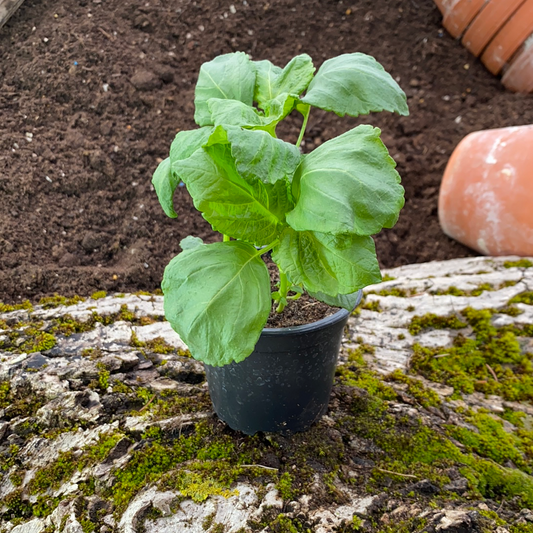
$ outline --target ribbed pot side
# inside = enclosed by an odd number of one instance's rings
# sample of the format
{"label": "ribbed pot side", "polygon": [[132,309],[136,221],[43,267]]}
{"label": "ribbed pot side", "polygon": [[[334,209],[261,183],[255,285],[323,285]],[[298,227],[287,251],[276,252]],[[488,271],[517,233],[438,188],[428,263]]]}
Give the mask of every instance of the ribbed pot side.
{"label": "ribbed pot side", "polygon": [[251,435],[259,431],[276,432],[292,432],[305,431],[326,412],[330,396],[344,329],[350,313],[343,309],[330,316],[313,323],[297,327],[264,329],[252,354],[242,362],[219,367],[205,366],[210,395],[216,414],[232,428]]}

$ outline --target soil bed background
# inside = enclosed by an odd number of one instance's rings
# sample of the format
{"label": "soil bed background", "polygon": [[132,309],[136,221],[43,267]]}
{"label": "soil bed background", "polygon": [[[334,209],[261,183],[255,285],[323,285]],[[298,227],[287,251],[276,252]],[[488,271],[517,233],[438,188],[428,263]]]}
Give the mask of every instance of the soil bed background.
{"label": "soil bed background", "polygon": [[[473,130],[533,123],[533,105],[530,97],[506,92],[498,80],[442,29],[440,14],[431,0],[246,0],[119,1],[27,0],[0,33],[0,299],[9,304],[24,298],[35,300],[52,293],[88,295],[96,290],[121,291],[154,290],[159,286],[165,264],[179,252],[179,240],[191,233],[210,242],[219,238],[195,210],[184,187],[175,194],[178,221],[166,218],[150,185],[151,175],[179,129],[193,129],[193,93],[199,66],[219,54],[242,49],[256,59],[269,59],[283,67],[292,56],[306,51],[318,66],[327,58],[343,53],[359,51],[374,55],[407,92],[411,115],[405,118],[384,113],[358,119],[340,118],[313,110],[304,143],[306,151],[360,123],[370,123],[383,129],[383,139],[396,161],[406,189],[406,204],[397,226],[376,236],[378,256],[383,267],[473,255],[470,250],[447,238],[440,230],[437,217],[438,186],[447,160],[460,139]],[[295,118],[281,134],[294,143],[301,123]]]}

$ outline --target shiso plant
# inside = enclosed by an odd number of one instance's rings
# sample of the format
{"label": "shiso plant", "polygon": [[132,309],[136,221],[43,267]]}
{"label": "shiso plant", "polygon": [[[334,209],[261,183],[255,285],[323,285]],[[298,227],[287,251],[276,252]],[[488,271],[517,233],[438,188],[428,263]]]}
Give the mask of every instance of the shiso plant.
{"label": "shiso plant", "polygon": [[[380,138],[381,130],[365,124],[327,141],[306,155],[300,149],[312,107],[354,117],[384,110],[408,115],[406,96],[397,83],[373,57],[360,53],[345,54],[325,61],[316,73],[312,60],[306,53],[295,57],[282,69],[267,60],[253,61],[243,52],[221,55],[201,66],[195,91],[195,121],[199,128],[178,133],[171,145],[169,157],[158,165],[152,180],[163,210],[170,217],[177,217],[173,204],[173,194],[182,181],[202,215],[222,237],[221,242],[205,244],[198,237],[188,236],[179,243],[183,251],[173,258],[165,269],[162,285],[166,318],[188,346],[193,357],[215,367],[241,361],[251,354],[269,315],[273,299],[281,313],[289,300],[307,291],[314,298],[331,305],[352,309],[359,289],[382,280],[372,235],[395,224],[404,203],[404,192],[394,162]],[[276,126],[293,111],[303,116],[301,131],[295,146],[277,137]],[[279,288],[271,293],[270,274],[261,256],[269,251],[279,270]]]}

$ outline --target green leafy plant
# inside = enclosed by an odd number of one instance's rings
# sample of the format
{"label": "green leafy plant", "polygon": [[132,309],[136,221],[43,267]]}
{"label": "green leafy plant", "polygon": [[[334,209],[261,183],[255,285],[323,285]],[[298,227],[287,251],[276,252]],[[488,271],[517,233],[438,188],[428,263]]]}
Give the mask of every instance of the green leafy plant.
{"label": "green leafy plant", "polygon": [[[171,144],[169,157],[159,164],[152,181],[164,212],[170,217],[177,217],[173,204],[173,193],[182,181],[202,215],[224,239],[208,245],[191,235],[180,242],[183,251],[166,266],[162,285],[166,318],[189,347],[193,357],[217,367],[245,359],[252,351],[267,320],[274,298],[278,312],[305,290],[316,299],[352,310],[360,288],[381,281],[372,235],[395,224],[404,203],[403,189],[393,160],[380,139],[380,130],[364,124],[324,143],[305,156],[299,150],[312,107],[354,117],[383,110],[408,115],[407,99],[399,86],[375,59],[362,53],[345,54],[325,61],[316,74],[311,58],[306,53],[293,58],[283,69],[266,60],[253,62],[245,53],[237,52],[217,57],[201,66],[195,92],[195,121],[200,128],[179,132]],[[296,146],[276,137],[276,126],[293,111],[304,116]],[[271,294],[269,271],[261,257],[268,251],[279,268],[279,289]]]}

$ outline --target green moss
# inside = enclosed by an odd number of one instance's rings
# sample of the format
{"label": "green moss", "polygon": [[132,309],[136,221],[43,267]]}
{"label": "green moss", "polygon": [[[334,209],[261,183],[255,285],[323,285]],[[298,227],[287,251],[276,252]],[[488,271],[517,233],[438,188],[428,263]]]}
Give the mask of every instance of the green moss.
{"label": "green moss", "polygon": [[2,503],[7,507],[7,511],[3,515],[4,519],[12,520],[18,518],[30,518],[33,514],[33,509],[31,503],[25,498],[21,489],[17,489],[4,497]]}
{"label": "green moss", "polygon": [[70,298],[62,296],[60,296],[57,293],[50,297],[44,297],[39,300],[39,305],[46,309],[53,308],[61,306],[69,306],[78,304],[85,301],[85,298],[76,295]]}
{"label": "green moss", "polygon": [[95,322],[92,318],[86,321],[81,321],[74,319],[70,314],[66,314],[61,317],[53,320],[54,324],[51,329],[52,332],[68,337],[76,333],[81,333],[93,330],[94,328]]}
{"label": "green moss", "polygon": [[22,418],[31,417],[43,406],[46,401],[44,395],[40,392],[35,392],[32,387],[30,382],[24,382],[15,389],[12,389],[8,381],[0,381],[0,408],[5,408],[4,417],[8,421],[19,417]]}
{"label": "green moss", "polygon": [[33,305],[28,301],[30,300],[25,300],[19,304],[12,304],[14,305],[4,304],[4,303],[0,301],[0,313],[6,313],[19,310],[24,310],[33,311]]}
{"label": "green moss", "polygon": [[521,303],[529,305],[533,305],[533,291],[525,291],[521,293],[510,299],[508,303],[510,304]]}
{"label": "green moss", "polygon": [[279,514],[272,522],[269,526],[269,530],[275,533],[302,533],[306,531],[299,520],[295,518],[291,518],[283,514]]}
{"label": "green moss", "polygon": [[163,354],[164,355],[173,353],[185,357],[191,357],[190,351],[176,348],[165,341],[165,339],[161,337],[157,337],[148,341],[140,341],[135,332],[132,332],[130,341],[130,345],[134,347],[140,348],[142,353],[149,356],[149,353]]}
{"label": "green moss", "polygon": [[491,284],[487,283],[481,283],[477,288],[472,290],[470,293],[471,296],[478,296],[482,294],[483,292],[488,291],[494,291],[494,287]]}
{"label": "green moss", "polygon": [[145,343],[145,347],[149,350],[155,353],[162,354],[168,354],[177,352],[176,348],[169,344],[161,337],[157,337]]}
{"label": "green moss", "polygon": [[37,471],[28,486],[29,493],[33,495],[45,493],[48,489],[57,489],[66,481],[71,477],[74,472],[103,461],[121,438],[122,434],[102,434],[95,444],[86,446],[83,450],[84,453],[79,457],[75,455],[71,451],[65,452],[60,452],[56,460]]}
{"label": "green moss", "polygon": [[382,282],[392,281],[396,279],[395,277],[388,275],[390,274],[385,274],[382,278]]}
{"label": "green moss", "polygon": [[96,300],[101,299],[106,297],[107,295],[106,291],[96,291],[98,292],[94,292],[91,296],[91,299]]}
{"label": "green moss", "polygon": [[91,533],[95,531],[96,529],[96,524],[91,521],[91,520],[83,518],[80,519],[80,524],[84,533]]}
{"label": "green moss", "polygon": [[375,348],[370,345],[363,344],[356,349],[348,351],[348,364],[337,367],[336,374],[342,383],[349,386],[358,387],[367,391],[371,394],[385,400],[391,400],[396,398],[396,392],[384,383],[382,378],[376,375],[373,371],[369,370],[368,366],[364,358],[365,354],[373,355]]}
{"label": "green moss", "polygon": [[533,367],[531,354],[522,354],[516,334],[527,334],[529,330],[523,331],[512,328],[496,328],[491,324],[492,311],[467,308],[462,313],[475,335],[475,340],[459,335],[454,339],[453,347],[431,349],[414,344],[411,367],[428,379],[453,386],[456,393],[471,393],[475,391],[491,394],[498,394],[511,401],[528,401],[533,399]]}
{"label": "green moss", "polygon": [[521,260],[513,261],[505,261],[503,265],[506,268],[511,268],[515,267],[520,268],[529,268],[533,267],[533,262],[527,259],[519,259]]}
{"label": "green moss", "polygon": [[[405,298],[409,296],[410,292],[409,293],[405,290],[397,287],[393,287],[395,288],[385,289],[377,292],[378,295],[383,296],[393,296]],[[372,291],[367,294],[369,294],[376,293]]]}
{"label": "green moss", "polygon": [[72,476],[76,469],[77,462],[75,456],[70,452],[60,452],[58,458],[49,465],[38,470],[33,478],[30,482],[28,488],[29,492],[34,495],[44,493],[50,488],[55,489],[59,488],[61,484]]}
{"label": "green moss", "polygon": [[132,392],[132,389],[121,381],[117,380],[113,380],[113,392],[116,393],[121,393],[128,394]]}
{"label": "green moss", "polygon": [[[233,470],[225,459],[233,455],[233,444],[228,437],[218,442],[213,442],[211,438],[212,434],[207,423],[197,423],[193,434],[181,437],[169,443],[158,441],[147,442],[142,449],[135,451],[127,465],[115,473],[116,481],[112,488],[112,496],[117,507],[123,510],[132,497],[146,484],[160,480],[168,473],[185,461],[202,458],[198,463],[188,465],[188,472],[172,472],[164,481],[167,487],[180,490],[183,495],[190,497],[196,501],[204,501],[210,494],[229,495],[228,487],[236,478],[237,473],[226,475]],[[218,463],[219,468],[221,460],[224,466],[217,476],[212,473],[218,468],[211,468],[206,472],[205,467],[213,467],[213,463]]]}
{"label": "green moss", "polygon": [[533,443],[531,435],[525,436],[529,432],[524,432],[524,439],[513,433],[509,433],[504,430],[502,421],[486,413],[474,413],[466,419],[476,427],[478,431],[473,431],[464,427],[449,427],[449,434],[466,446],[468,451],[472,451],[481,456],[486,457],[500,464],[510,460],[517,466],[531,474],[530,461],[526,453]]}
{"label": "green moss", "polygon": [[294,480],[292,476],[288,472],[284,472],[280,477],[276,485],[280,495],[283,500],[288,501],[294,500],[295,496],[293,485]]}
{"label": "green moss", "polygon": [[123,304],[120,308],[120,311],[118,315],[117,319],[130,322],[134,322],[136,318],[135,313],[129,310],[127,305]]}
{"label": "green moss", "polygon": [[432,294],[439,295],[448,295],[460,297],[461,296],[467,296],[467,292],[458,288],[454,286],[451,286],[446,289],[440,289],[436,291],[432,292]]}
{"label": "green moss", "polygon": [[53,334],[48,333],[44,332],[40,332],[31,338],[26,341],[20,346],[20,350],[27,353],[41,352],[44,351],[49,350],[55,346],[56,340]]}
{"label": "green moss", "polygon": [[412,318],[408,328],[410,335],[416,335],[425,329],[460,329],[465,328],[467,324],[459,320],[457,316],[453,315],[449,316],[439,316],[429,312],[428,314],[421,316],[416,315]]}
{"label": "green moss", "polygon": [[442,403],[437,393],[430,389],[424,386],[421,380],[410,377],[405,374],[400,370],[397,370],[387,376],[385,380],[407,384],[407,393],[419,402],[422,406],[427,407],[431,406],[436,407]]}
{"label": "green moss", "polygon": [[0,381],[0,409],[6,408],[8,404],[9,406],[10,398],[10,392],[11,388],[10,386],[10,382],[6,380],[7,381]]}
{"label": "green moss", "polygon": [[4,340],[0,341],[0,348],[6,351],[14,353],[31,353],[49,350],[55,345],[56,340],[53,334],[46,331],[43,322],[39,321],[32,321],[28,322],[22,322],[15,324],[12,328],[8,329]]}
{"label": "green moss", "polygon": [[175,481],[174,488],[180,491],[183,496],[190,498],[194,501],[199,503],[204,501],[211,496],[222,496],[226,498],[238,494],[234,491],[231,491],[226,484],[196,472],[180,472]]}
{"label": "green moss", "polygon": [[360,307],[363,309],[375,312],[382,312],[382,308],[381,308],[379,300],[374,300],[363,303]]}
{"label": "green moss", "polygon": [[524,311],[520,309],[513,305],[508,305],[504,307],[499,309],[498,308],[498,312],[504,314],[515,317],[523,313]]}
{"label": "green moss", "polygon": [[98,378],[98,388],[103,391],[106,391],[109,386],[110,371],[101,363],[97,363],[97,368],[99,369]]}

